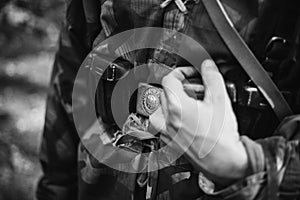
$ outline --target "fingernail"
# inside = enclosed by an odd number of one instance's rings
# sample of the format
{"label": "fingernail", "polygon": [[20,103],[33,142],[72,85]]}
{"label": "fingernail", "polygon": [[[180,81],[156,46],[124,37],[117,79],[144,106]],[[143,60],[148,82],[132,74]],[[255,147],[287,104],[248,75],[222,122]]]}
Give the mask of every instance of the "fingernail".
{"label": "fingernail", "polygon": [[218,72],[218,70],[216,66],[216,65],[213,60],[209,59],[208,59],[204,61],[203,60],[202,66],[202,70],[208,71],[209,70],[213,71]]}

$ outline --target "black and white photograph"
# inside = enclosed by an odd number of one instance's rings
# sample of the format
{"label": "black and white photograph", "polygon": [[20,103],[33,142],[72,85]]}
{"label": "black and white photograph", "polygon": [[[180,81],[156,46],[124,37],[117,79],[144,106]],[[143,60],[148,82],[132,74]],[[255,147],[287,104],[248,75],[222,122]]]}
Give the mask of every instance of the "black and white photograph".
{"label": "black and white photograph", "polygon": [[0,0],[0,200],[300,200],[300,0],[50,0]]}

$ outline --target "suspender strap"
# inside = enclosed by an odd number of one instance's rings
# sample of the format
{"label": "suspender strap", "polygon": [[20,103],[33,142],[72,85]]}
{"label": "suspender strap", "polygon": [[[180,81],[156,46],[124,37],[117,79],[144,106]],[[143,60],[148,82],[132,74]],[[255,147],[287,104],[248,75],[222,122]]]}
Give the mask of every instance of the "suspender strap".
{"label": "suspender strap", "polygon": [[223,6],[219,0],[202,0],[203,3],[215,27],[219,33],[224,42],[240,64],[245,71],[256,85],[268,102],[277,116],[280,121],[287,116],[292,115],[292,111],[286,100],[284,98],[279,90],[252,52],[244,41],[239,34],[230,20]]}

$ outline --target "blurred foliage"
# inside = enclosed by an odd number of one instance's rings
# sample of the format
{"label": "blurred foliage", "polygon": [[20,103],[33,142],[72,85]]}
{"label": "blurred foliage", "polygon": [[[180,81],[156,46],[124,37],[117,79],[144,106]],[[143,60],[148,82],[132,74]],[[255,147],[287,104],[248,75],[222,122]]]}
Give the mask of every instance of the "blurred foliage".
{"label": "blurred foliage", "polygon": [[36,185],[41,173],[38,157],[42,130],[44,124],[45,104],[51,69],[53,64],[59,31],[64,18],[64,0],[0,0],[0,91],[0,200],[30,200],[34,199]]}
{"label": "blurred foliage", "polygon": [[23,55],[33,54],[41,50],[49,49],[49,43],[53,44],[53,41],[56,41],[59,27],[62,22],[63,17],[64,1],[62,0],[12,0],[0,0],[0,57],[5,58],[14,58]]}

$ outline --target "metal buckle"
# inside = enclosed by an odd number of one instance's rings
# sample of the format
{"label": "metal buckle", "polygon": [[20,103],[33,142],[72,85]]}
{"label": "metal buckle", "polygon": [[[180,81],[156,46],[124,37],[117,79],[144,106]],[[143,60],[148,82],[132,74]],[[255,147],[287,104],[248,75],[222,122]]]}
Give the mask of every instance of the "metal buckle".
{"label": "metal buckle", "polygon": [[232,103],[236,103],[237,101],[237,90],[235,84],[231,82],[227,82],[226,85],[227,90],[230,97]]}
{"label": "metal buckle", "polygon": [[116,63],[115,65],[114,63],[110,65],[107,69],[107,76],[106,80],[109,81],[114,81],[116,76]]}
{"label": "metal buckle", "polygon": [[259,109],[265,109],[268,105],[264,98],[262,96],[257,88],[252,86],[244,86],[243,89],[242,93],[239,98],[239,103],[244,106]]}
{"label": "metal buckle", "polygon": [[163,89],[147,84],[143,83],[140,83],[138,88],[138,92],[136,109],[137,113],[146,117],[148,117],[152,114],[161,106],[160,97],[163,92]]}
{"label": "metal buckle", "polygon": [[278,42],[284,45],[288,43],[288,41],[284,38],[277,36],[275,36],[271,38],[267,44],[266,47],[265,51],[266,53],[270,51],[272,48],[274,44],[274,43]]}

